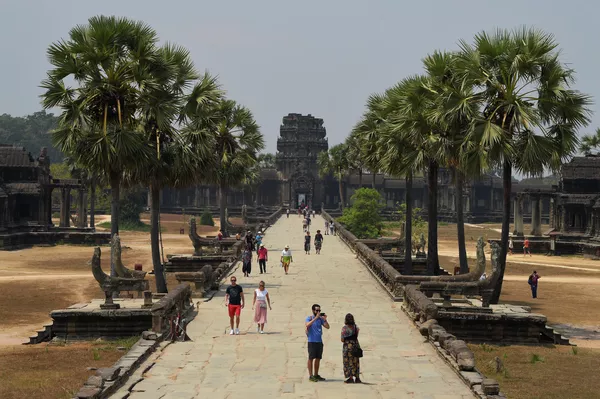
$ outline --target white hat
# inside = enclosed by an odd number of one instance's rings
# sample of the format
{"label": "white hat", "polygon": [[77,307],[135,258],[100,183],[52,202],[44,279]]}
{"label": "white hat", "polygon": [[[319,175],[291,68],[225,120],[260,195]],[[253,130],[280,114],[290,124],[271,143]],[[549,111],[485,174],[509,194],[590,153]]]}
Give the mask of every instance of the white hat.
{"label": "white hat", "polygon": [[289,245],[286,245],[285,248],[288,249],[289,247]]}

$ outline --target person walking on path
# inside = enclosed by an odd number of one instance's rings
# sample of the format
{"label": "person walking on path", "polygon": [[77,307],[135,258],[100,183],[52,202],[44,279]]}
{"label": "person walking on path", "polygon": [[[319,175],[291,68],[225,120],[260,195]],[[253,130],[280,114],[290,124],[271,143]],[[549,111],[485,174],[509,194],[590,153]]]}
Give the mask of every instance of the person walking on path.
{"label": "person walking on path", "polygon": [[[228,308],[228,312],[230,320],[230,335],[239,335],[239,328],[241,311],[244,307],[245,302],[243,292],[243,288],[239,285],[237,285],[237,280],[235,276],[232,276],[230,280],[231,284],[226,290],[225,302],[225,306]],[[235,330],[234,327],[234,315],[236,318]]]}
{"label": "person walking on path", "polygon": [[263,232],[259,231],[256,236],[255,239],[256,244],[256,248],[257,254],[259,249],[262,242],[262,233]]}
{"label": "person walking on path", "polygon": [[312,307],[313,316],[308,316],[305,321],[308,344],[308,362],[307,366],[309,374],[309,380],[314,382],[325,381],[325,379],[319,375],[320,360],[322,359],[323,350],[322,331],[322,327],[329,329],[330,327],[328,323],[326,314],[322,314],[320,305],[314,304]]}
{"label": "person walking on path", "polygon": [[325,235],[328,235],[329,233],[329,221],[325,220]]}
{"label": "person walking on path", "polygon": [[254,247],[254,238],[252,232],[249,230],[248,230],[245,237],[246,245],[248,248],[249,246],[251,251],[252,251]]}
{"label": "person walking on path", "polygon": [[247,245],[242,255],[242,273],[243,271],[245,277],[249,277],[251,272],[252,251],[249,245]]}
{"label": "person walking on path", "polygon": [[538,280],[542,277],[534,270],[532,274],[529,277],[528,282],[531,288],[532,294],[532,298],[537,298],[537,296]]}
{"label": "person walking on path", "polygon": [[290,208],[286,209],[286,216],[289,220],[289,216],[290,212],[289,209]]}
{"label": "person walking on path", "polygon": [[511,255],[513,254],[514,244],[512,237],[510,237],[509,240],[508,246],[509,250],[509,254]]}
{"label": "person walking on path", "polygon": [[361,383],[360,376],[360,361],[359,357],[353,355],[354,348],[359,347],[358,336],[360,330],[356,324],[353,315],[349,313],[345,317],[345,324],[342,328],[341,333],[341,340],[343,344],[342,350],[343,358],[343,362],[344,378],[346,378],[345,383]]}
{"label": "person walking on path", "polygon": [[280,261],[282,264],[282,268],[283,266],[286,276],[288,273],[289,267],[291,262],[293,261],[291,249],[290,251],[289,246],[287,244],[282,252]]}
{"label": "person walking on path", "polygon": [[308,222],[306,218],[304,218],[302,222],[303,228],[303,232],[306,232],[307,230]]}
{"label": "person walking on path", "polygon": [[264,326],[267,321],[267,305],[270,311],[272,310],[271,305],[269,294],[265,286],[264,281],[259,281],[259,288],[255,290],[254,295],[252,308],[255,310],[254,319],[255,323],[257,323],[257,332],[263,335],[264,331]]}
{"label": "person walking on path", "polygon": [[268,260],[268,251],[264,244],[260,244],[260,247],[258,251],[258,262],[260,270],[260,274],[266,273],[266,263]]}
{"label": "person walking on path", "polygon": [[335,235],[335,227],[333,222],[331,222],[329,226],[330,230],[330,235]]}
{"label": "person walking on path", "polygon": [[310,254],[310,248],[311,240],[311,236],[309,231],[307,231],[305,236],[304,239],[304,249],[306,254]]}
{"label": "person walking on path", "polygon": [[323,239],[323,235],[322,235],[320,230],[317,230],[317,232],[314,238],[314,242],[316,254],[320,254],[321,249],[322,247]]}
{"label": "person walking on path", "polygon": [[532,254],[531,256],[530,245],[530,243],[528,238],[525,238],[524,243],[523,249],[524,255],[525,257],[527,253],[528,254],[529,254],[531,258]]}

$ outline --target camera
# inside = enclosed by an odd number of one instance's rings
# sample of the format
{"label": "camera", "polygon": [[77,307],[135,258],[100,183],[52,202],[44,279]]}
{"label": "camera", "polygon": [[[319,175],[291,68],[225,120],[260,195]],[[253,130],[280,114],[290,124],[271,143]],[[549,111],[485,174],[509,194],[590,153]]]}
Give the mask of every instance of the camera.
{"label": "camera", "polygon": [[320,316],[326,316],[324,317],[328,316],[324,313],[322,312],[321,311]]}

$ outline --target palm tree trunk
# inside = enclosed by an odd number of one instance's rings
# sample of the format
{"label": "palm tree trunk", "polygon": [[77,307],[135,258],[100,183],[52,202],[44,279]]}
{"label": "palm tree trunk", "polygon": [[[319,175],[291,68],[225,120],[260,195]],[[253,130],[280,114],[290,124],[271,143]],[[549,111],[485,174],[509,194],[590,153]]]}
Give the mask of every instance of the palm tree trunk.
{"label": "palm tree trunk", "polygon": [[345,203],[344,202],[343,188],[342,179],[342,175],[340,171],[338,174],[339,191],[340,197],[340,209],[343,210],[344,208]]}
{"label": "palm tree trunk", "polygon": [[160,226],[159,225],[160,199],[160,189],[158,185],[154,184],[150,185],[151,201],[150,205],[151,215],[151,233],[150,231],[152,261],[156,284],[157,293],[168,293],[165,276],[160,254],[159,233]]}
{"label": "palm tree trunk", "polygon": [[372,188],[375,189],[376,189],[376,172],[373,171],[372,174]]}
{"label": "palm tree trunk", "polygon": [[406,211],[405,222],[405,256],[403,274],[408,275],[413,275],[412,254],[412,192],[412,173],[408,172],[405,178],[406,183],[405,196]]}
{"label": "palm tree trunk", "polygon": [[428,192],[429,196],[428,211],[428,233],[427,270],[428,275],[439,275],[439,264],[437,242],[437,194],[438,166],[437,161],[429,161],[428,174]]}
{"label": "palm tree trunk", "polygon": [[507,248],[509,232],[510,218],[511,192],[512,164],[509,160],[505,160],[503,166],[503,212],[501,238],[501,249],[498,261],[500,271],[496,286],[490,300],[490,304],[498,304],[500,298],[506,265]]}
{"label": "palm tree trunk", "polygon": [[455,175],[456,200],[457,222],[458,245],[459,255],[460,274],[465,274],[469,272],[466,250],[466,246],[464,226],[463,197],[463,192],[464,180],[462,172],[455,169],[454,171]]}
{"label": "palm tree trunk", "polygon": [[226,186],[222,183],[219,187],[219,195],[220,217],[220,227],[225,237],[228,237],[229,235],[227,231],[226,209],[227,207],[227,197]]}
{"label": "palm tree trunk", "polygon": [[95,228],[95,210],[96,188],[96,180],[95,176],[92,176],[90,183],[90,226],[91,228]]}
{"label": "palm tree trunk", "polygon": [[[119,233],[119,220],[120,206],[119,202],[120,198],[120,187],[121,175],[116,172],[110,172],[111,198],[111,239],[114,235]],[[112,262],[113,257],[111,255],[111,276],[116,276],[115,265],[113,261]]]}

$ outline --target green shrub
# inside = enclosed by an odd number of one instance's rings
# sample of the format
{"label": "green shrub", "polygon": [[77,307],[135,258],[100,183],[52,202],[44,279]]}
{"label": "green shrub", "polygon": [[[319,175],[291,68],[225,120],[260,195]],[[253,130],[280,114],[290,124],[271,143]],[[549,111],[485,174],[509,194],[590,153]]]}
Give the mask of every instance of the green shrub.
{"label": "green shrub", "polygon": [[383,223],[379,212],[382,207],[381,202],[381,195],[375,190],[371,188],[359,188],[352,196],[353,206],[344,209],[343,216],[339,218],[339,222],[341,223],[358,238],[376,238],[380,236],[383,227]]}
{"label": "green shrub", "polygon": [[209,210],[205,210],[202,214],[200,218],[200,225],[210,226],[214,226],[215,224],[210,211]]}

